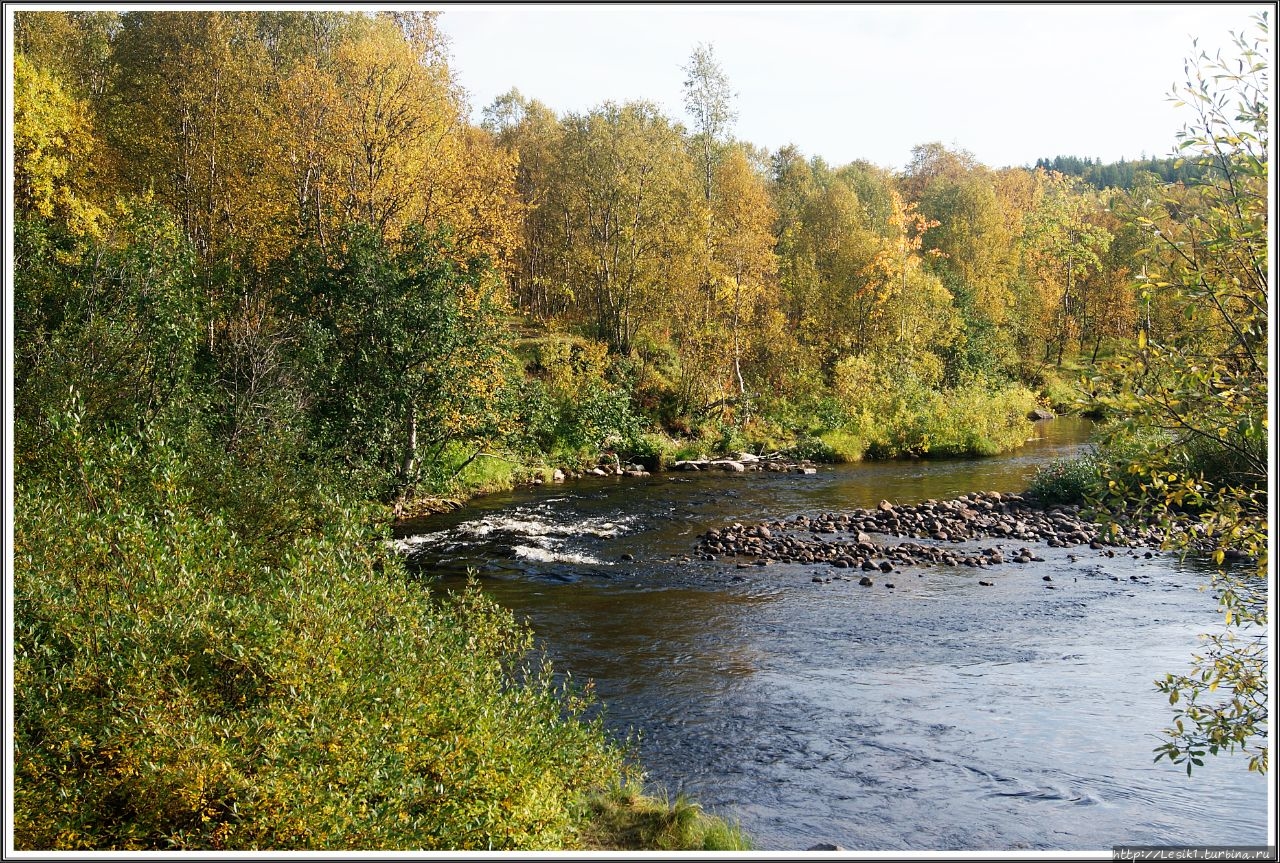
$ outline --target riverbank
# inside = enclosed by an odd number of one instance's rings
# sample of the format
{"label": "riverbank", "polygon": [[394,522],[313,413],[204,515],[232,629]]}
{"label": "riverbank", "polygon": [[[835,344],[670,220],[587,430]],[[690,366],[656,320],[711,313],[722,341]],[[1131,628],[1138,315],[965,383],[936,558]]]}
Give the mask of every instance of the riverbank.
{"label": "riverbank", "polygon": [[941,432],[948,420],[940,413],[926,419],[917,418],[911,428],[884,428],[872,435],[836,428],[808,436],[787,434],[771,424],[758,421],[742,429],[727,430],[717,438],[677,438],[658,433],[642,434],[628,447],[602,448],[593,454],[560,461],[542,456],[528,461],[478,450],[468,454],[455,447],[437,473],[448,479],[434,482],[434,491],[405,490],[390,504],[394,522],[398,523],[457,510],[476,498],[496,493],[608,476],[639,478],[666,471],[694,471],[717,470],[739,473],[756,471],[814,473],[819,465],[853,463],[867,459],[882,460],[923,458],[988,457],[1017,450],[1033,438],[1034,423],[1054,420],[1054,414],[1043,409],[1030,394],[1020,390],[1011,408],[1007,405],[998,422],[989,418],[978,430],[959,437]]}

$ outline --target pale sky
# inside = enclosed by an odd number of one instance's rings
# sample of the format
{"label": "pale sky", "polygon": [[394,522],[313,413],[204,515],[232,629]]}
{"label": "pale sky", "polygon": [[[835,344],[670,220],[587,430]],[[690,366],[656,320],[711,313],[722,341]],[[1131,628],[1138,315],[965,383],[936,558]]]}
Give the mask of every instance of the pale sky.
{"label": "pale sky", "polygon": [[475,121],[485,105],[514,86],[560,113],[585,111],[605,101],[650,100],[684,123],[681,69],[698,42],[710,43],[736,94],[736,137],[773,150],[789,143],[838,165],[860,158],[895,169],[905,166],[914,145],[935,141],[969,150],[990,167],[1031,164],[1040,156],[1072,155],[1110,160],[1169,155],[1189,114],[1166,98],[1192,51],[1191,38],[1198,35],[1201,48],[1230,48],[1230,31],[1252,30],[1251,16],[1271,5],[1218,3],[1181,5],[752,5],[730,6],[688,5],[442,5],[441,26],[450,39],[454,70],[470,97]]}

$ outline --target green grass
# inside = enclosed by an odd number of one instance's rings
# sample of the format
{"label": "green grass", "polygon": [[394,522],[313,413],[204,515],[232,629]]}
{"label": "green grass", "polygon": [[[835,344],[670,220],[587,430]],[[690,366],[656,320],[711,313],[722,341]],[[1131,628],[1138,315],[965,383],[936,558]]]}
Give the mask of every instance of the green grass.
{"label": "green grass", "polygon": [[699,806],[681,795],[672,800],[644,794],[633,782],[590,795],[585,801],[583,819],[578,838],[579,845],[585,850],[726,851],[752,850],[750,842],[737,825],[703,812]]}

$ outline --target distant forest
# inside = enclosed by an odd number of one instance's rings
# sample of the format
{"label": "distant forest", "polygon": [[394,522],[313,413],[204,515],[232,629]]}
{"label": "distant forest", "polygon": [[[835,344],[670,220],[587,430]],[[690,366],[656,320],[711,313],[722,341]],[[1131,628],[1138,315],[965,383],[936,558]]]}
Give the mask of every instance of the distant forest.
{"label": "distant forest", "polygon": [[1096,189],[1117,188],[1127,190],[1131,189],[1139,172],[1154,174],[1163,183],[1186,182],[1199,179],[1203,176],[1203,167],[1191,161],[1185,161],[1174,157],[1131,160],[1122,159],[1112,163],[1102,163],[1099,159],[1060,155],[1052,158],[1041,158],[1036,161],[1034,168],[1058,172],[1065,175],[1077,177]]}

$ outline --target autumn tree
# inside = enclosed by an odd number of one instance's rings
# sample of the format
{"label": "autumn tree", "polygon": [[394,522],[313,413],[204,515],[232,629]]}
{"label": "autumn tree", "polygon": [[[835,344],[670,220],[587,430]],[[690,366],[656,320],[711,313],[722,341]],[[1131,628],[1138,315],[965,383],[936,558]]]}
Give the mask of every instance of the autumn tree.
{"label": "autumn tree", "polygon": [[691,192],[696,188],[692,167],[678,129],[650,103],[635,102],[622,105],[608,103],[587,113],[567,115],[548,202],[563,226],[560,268],[568,288],[576,293],[574,308],[615,351],[628,354],[639,331],[651,327],[660,337],[674,314],[686,313],[691,299],[685,290],[696,277],[694,252],[701,205]]}
{"label": "autumn tree", "polygon": [[102,212],[88,198],[84,191],[85,165],[96,144],[86,105],[67,92],[55,76],[29,63],[25,55],[19,54],[14,59],[14,202],[18,216],[55,217],[74,234],[95,233],[102,218]]}
{"label": "autumn tree", "polygon": [[[992,172],[964,153],[953,156],[944,150],[930,149],[931,158],[925,158],[923,148],[917,148],[911,169],[921,173],[908,173],[905,186],[918,190],[920,211],[932,224],[922,238],[924,247],[933,252],[926,260],[930,271],[938,276],[952,296],[963,321],[962,332],[948,352],[948,377],[954,381],[971,374],[1004,375],[1015,366],[1014,343],[1009,327],[1014,304],[1013,283],[1017,265],[1016,244],[1019,237],[1005,219]],[[946,163],[946,171],[938,163]]]}
{"label": "autumn tree", "polygon": [[517,260],[509,275],[512,298],[519,308],[544,320],[565,314],[571,305],[572,293],[562,271],[565,259],[557,251],[563,247],[564,220],[550,199],[563,130],[554,112],[537,100],[527,99],[515,88],[496,99],[484,112],[484,127],[499,146],[513,155],[516,167],[514,208],[520,215],[520,238],[515,244]]}
{"label": "autumn tree", "polygon": [[1100,255],[1105,252],[1111,241],[1111,235],[1091,218],[1097,207],[1096,198],[1083,190],[1079,180],[1061,174],[1038,171],[1037,175],[1044,190],[1037,207],[1027,215],[1025,238],[1030,250],[1029,256],[1042,294],[1044,314],[1043,320],[1044,360],[1047,364],[1056,351],[1056,364],[1061,365],[1066,344],[1079,337],[1078,283],[1089,273],[1097,272],[1101,265]]}
{"label": "autumn tree", "polygon": [[1080,349],[1082,354],[1088,350],[1090,363],[1096,363],[1103,343],[1131,338],[1136,331],[1139,313],[1137,292],[1134,288],[1137,265],[1145,239],[1142,231],[1133,221],[1125,219],[1116,209],[1121,206],[1119,193],[1113,193],[1110,204],[1097,212],[1094,217],[1097,225],[1111,235],[1112,241],[1101,255],[1098,269],[1085,275],[1080,287]]}
{"label": "autumn tree", "polygon": [[744,328],[761,302],[768,302],[767,288],[777,268],[772,227],[775,215],[762,179],[753,171],[741,149],[733,148],[725,155],[716,171],[712,198],[713,224],[716,230],[714,279],[717,286],[717,302],[726,312],[731,349],[731,369],[740,396],[747,391],[742,371]]}
{"label": "autumn tree", "polygon": [[150,189],[175,213],[195,248],[206,261],[227,260],[261,261],[279,220],[279,202],[272,194],[262,195],[262,181],[274,152],[270,130],[270,107],[265,90],[267,59],[257,35],[257,19],[253,13],[182,12],[124,13],[114,53],[117,70],[110,96],[108,138],[122,160],[122,180],[130,189]]}

